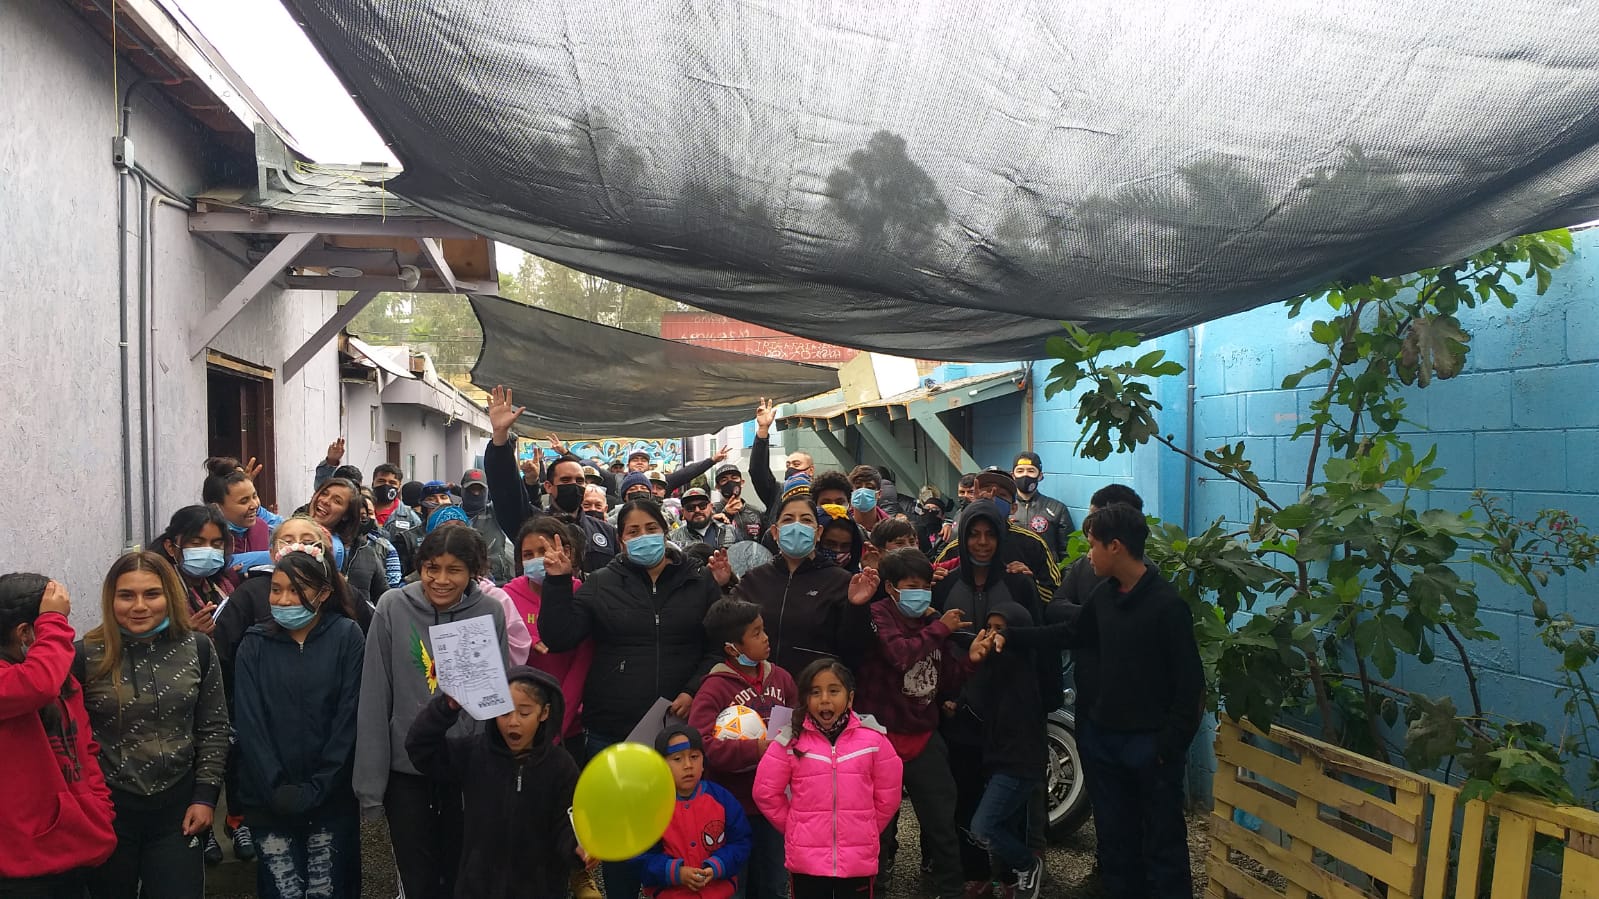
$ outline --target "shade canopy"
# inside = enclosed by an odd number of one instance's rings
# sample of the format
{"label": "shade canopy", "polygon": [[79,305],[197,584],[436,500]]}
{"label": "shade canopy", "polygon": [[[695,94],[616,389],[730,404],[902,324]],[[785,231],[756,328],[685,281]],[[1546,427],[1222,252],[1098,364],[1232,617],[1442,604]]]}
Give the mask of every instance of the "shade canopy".
{"label": "shade canopy", "polygon": [[835,369],[737,354],[625,331],[495,297],[473,295],[470,300],[484,332],[484,347],[470,377],[485,391],[499,384],[513,388],[515,402],[529,408],[523,419],[529,427],[572,433],[611,433],[643,438],[684,436],[712,432],[750,419],[762,397],[785,403],[839,387]]}
{"label": "shade canopy", "polygon": [[1304,292],[1337,277],[1400,273],[1451,260],[1514,234],[1599,217],[1599,17],[1582,3],[1438,0],[1194,0],[1002,0],[682,2],[678,0],[286,0],[405,166],[390,188],[435,213],[539,255],[707,309],[818,340],[930,359],[1036,358],[1059,319],[1157,334]]}

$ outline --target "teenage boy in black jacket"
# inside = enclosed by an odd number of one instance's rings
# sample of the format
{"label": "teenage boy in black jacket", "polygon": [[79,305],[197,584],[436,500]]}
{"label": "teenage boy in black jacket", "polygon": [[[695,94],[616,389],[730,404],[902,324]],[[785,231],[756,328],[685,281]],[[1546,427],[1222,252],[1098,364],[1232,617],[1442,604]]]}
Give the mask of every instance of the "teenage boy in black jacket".
{"label": "teenage boy in black jacket", "polygon": [[1128,504],[1114,503],[1090,513],[1083,526],[1094,572],[1107,580],[1091,592],[1076,619],[1040,628],[1010,628],[994,639],[995,649],[1074,649],[1077,653],[1078,739],[1095,820],[1099,866],[1106,890],[1112,897],[1192,896],[1182,786],[1187,750],[1199,727],[1204,690],[1203,673],[1189,608],[1169,583],[1143,561],[1148,528],[1142,513]]}

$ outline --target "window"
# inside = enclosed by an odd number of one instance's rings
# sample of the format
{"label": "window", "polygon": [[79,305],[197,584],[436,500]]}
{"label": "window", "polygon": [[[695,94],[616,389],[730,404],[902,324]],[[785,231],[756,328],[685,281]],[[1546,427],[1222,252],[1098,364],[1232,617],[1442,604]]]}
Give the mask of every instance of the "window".
{"label": "window", "polygon": [[369,420],[370,442],[377,443],[379,439],[380,417],[380,407],[376,405],[370,406]]}
{"label": "window", "polygon": [[416,458],[415,454],[407,454],[405,466],[406,476],[406,481],[416,481]]}
{"label": "window", "polygon": [[437,453],[432,456],[432,480],[442,480],[440,473],[440,457]]}

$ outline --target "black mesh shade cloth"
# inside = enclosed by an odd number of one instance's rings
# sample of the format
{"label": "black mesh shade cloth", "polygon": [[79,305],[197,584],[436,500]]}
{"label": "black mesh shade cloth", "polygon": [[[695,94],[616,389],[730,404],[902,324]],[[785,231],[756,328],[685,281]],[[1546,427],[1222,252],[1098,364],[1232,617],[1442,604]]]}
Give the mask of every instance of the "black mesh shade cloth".
{"label": "black mesh shade cloth", "polygon": [[1274,0],[892,1],[876,0],[499,0],[285,0],[405,166],[390,189],[437,214],[546,258],[729,316],[818,340],[930,359],[1035,359],[1058,320],[1158,334],[1294,295],[1339,277],[1406,272],[1458,258],[1512,234],[1599,218],[1599,13],[1582,2],[1391,0],[1285,3]]}
{"label": "black mesh shade cloth", "polygon": [[527,426],[571,433],[623,434],[640,438],[675,437],[713,432],[750,419],[761,398],[784,403],[838,388],[836,369],[727,352],[617,329],[495,297],[473,295],[470,300],[484,332],[484,347],[471,373],[473,383],[486,390],[500,384],[512,388],[515,402],[528,408],[522,419]]}

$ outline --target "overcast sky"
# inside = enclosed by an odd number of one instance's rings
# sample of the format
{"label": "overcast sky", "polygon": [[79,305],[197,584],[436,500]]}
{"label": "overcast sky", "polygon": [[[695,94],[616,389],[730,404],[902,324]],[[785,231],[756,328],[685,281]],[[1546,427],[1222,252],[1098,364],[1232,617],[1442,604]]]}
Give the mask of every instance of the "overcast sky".
{"label": "overcast sky", "polygon": [[[397,161],[279,0],[162,0],[170,7],[180,9],[215,47],[290,134],[300,150],[319,163],[385,162],[397,166]],[[499,243],[497,256],[501,272],[515,273],[523,255],[516,249]]]}

